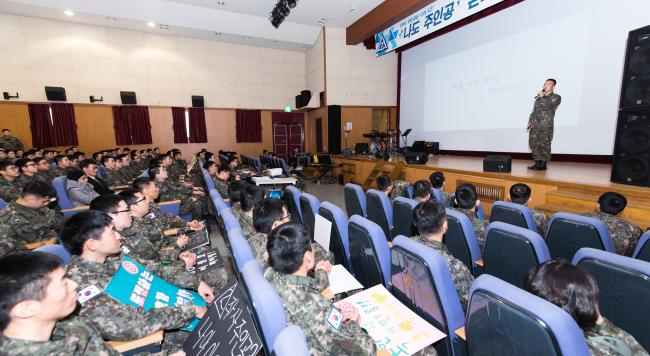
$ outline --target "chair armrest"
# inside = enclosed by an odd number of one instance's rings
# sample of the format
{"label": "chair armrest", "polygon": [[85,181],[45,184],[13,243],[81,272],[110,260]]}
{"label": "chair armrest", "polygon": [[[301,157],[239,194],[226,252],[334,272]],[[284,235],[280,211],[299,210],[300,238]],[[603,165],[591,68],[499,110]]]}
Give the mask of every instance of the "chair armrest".
{"label": "chair armrest", "polygon": [[179,200],[170,200],[172,201],[167,201],[158,203],[159,206],[175,204],[179,204],[182,202]]}
{"label": "chair armrest", "polygon": [[455,330],[455,334],[459,337],[464,341],[466,341],[466,336],[465,327],[462,327]]}
{"label": "chair armrest", "polygon": [[123,342],[115,341],[108,341],[108,344],[112,346],[116,350],[122,353],[149,345],[154,344],[161,344],[163,340],[163,336],[164,334],[162,330],[156,332],[139,339],[135,340],[127,341]]}
{"label": "chair armrest", "polygon": [[79,206],[74,208],[66,209],[61,210],[62,214],[67,217],[71,216],[80,211],[84,211],[89,209],[89,205],[82,205],[84,206]]}
{"label": "chair armrest", "polygon": [[25,244],[25,246],[27,249],[32,250],[42,246],[51,245],[56,243],[56,239],[54,238],[55,239],[50,239],[36,242],[27,244]]}
{"label": "chair armrest", "polygon": [[475,261],[476,265],[482,267],[484,267],[484,263],[483,259],[479,259]]}

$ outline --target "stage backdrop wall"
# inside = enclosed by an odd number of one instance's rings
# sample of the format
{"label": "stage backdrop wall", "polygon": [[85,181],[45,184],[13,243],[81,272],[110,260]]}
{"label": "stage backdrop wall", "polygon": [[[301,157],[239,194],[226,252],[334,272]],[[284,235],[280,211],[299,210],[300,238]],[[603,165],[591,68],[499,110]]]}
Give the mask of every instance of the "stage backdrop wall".
{"label": "stage backdrop wall", "polygon": [[555,119],[553,153],[603,155],[612,154],[628,31],[650,24],[650,4],[647,0],[607,1],[575,0],[529,0],[408,50],[402,53],[400,116],[400,129],[414,128],[411,138],[439,142],[442,150],[528,152],[527,123],[536,95],[547,78],[557,78],[556,92],[563,97]]}

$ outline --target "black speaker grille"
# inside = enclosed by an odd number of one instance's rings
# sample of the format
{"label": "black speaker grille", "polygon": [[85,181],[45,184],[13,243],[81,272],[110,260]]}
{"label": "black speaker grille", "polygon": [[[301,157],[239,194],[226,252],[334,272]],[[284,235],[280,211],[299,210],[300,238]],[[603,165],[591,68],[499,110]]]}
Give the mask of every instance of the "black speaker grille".
{"label": "black speaker grille", "polygon": [[621,154],[615,159],[614,169],[616,177],[615,178],[615,182],[627,184],[640,185],[646,186],[649,182],[649,155],[647,154],[633,155]]}
{"label": "black speaker grille", "polygon": [[618,183],[645,186],[650,186],[650,108],[641,108],[639,109],[625,109],[620,111],[618,120],[614,159],[612,170],[612,181]]}

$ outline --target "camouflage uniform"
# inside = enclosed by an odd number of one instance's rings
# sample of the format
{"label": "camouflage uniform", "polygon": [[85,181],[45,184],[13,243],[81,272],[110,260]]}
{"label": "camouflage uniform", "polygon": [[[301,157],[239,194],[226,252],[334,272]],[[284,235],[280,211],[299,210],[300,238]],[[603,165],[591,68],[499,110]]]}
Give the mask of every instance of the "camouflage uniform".
{"label": "camouflage uniform", "polygon": [[56,323],[50,340],[46,342],[42,342],[18,339],[12,339],[0,336],[0,348],[3,354],[18,356],[117,356],[121,354],[105,342],[93,326],[84,322],[82,318],[72,316]]}
{"label": "camouflage uniform", "polygon": [[425,245],[440,253],[446,262],[450,272],[461,303],[464,310],[466,310],[469,298],[469,294],[471,286],[474,280],[474,278],[464,263],[454,257],[447,249],[445,245],[438,241],[430,240],[420,235],[412,237],[412,239]]}
{"label": "camouflage uniform", "polygon": [[391,203],[399,196],[406,197],[408,198],[407,187],[412,184],[411,183],[405,180],[396,180],[392,185],[392,189],[390,197]]}
{"label": "camouflage uniform", "polygon": [[626,355],[635,356],[647,356],[648,354],[632,335],[617,327],[608,320],[604,318],[603,323],[584,330],[585,337],[591,355],[596,356]]}
{"label": "camouflage uniform", "polygon": [[327,318],[329,311],[333,306],[327,298],[323,297],[315,279],[307,277],[280,274],[269,268],[265,273],[266,277],[278,292],[282,300],[287,315],[287,323],[297,325],[303,330],[310,353],[314,355],[374,355],[376,351],[374,340],[359,326],[354,322],[342,323],[338,331],[329,325]]}
{"label": "camouflage uniform", "polygon": [[0,139],[0,148],[4,149],[6,151],[12,150],[10,151],[23,150],[24,152],[24,146],[20,140],[18,138],[11,136],[8,138],[3,137],[5,136],[1,136]]}
{"label": "camouflage uniform", "polygon": [[0,240],[11,238],[23,244],[27,244],[46,240],[56,238],[56,229],[62,221],[62,215],[46,207],[35,209],[24,206],[14,202],[8,204],[6,208],[0,211]]}
{"label": "camouflage uniform", "polygon": [[183,228],[187,227],[187,222],[181,218],[168,213],[162,211],[157,204],[149,203],[149,213],[144,218],[149,220],[162,231],[170,229],[179,228]]}
{"label": "camouflage uniform", "polygon": [[244,234],[246,239],[255,234],[256,232],[254,227],[253,220],[252,216],[246,215],[238,205],[233,205],[231,208],[233,215],[238,219],[241,229]]}
{"label": "camouflage uniform", "polygon": [[[164,261],[174,261],[178,262],[178,256],[179,252],[176,243],[176,238],[164,236],[162,230],[154,224],[152,220],[144,218],[134,218],[131,227],[123,230],[120,233],[122,237],[123,251],[130,256],[141,259],[163,262]],[[124,250],[124,246],[128,251]]]}
{"label": "camouflage uniform", "polygon": [[40,178],[35,174],[31,176],[28,176],[24,174],[20,175],[14,179],[13,184],[14,184],[22,191],[27,184],[37,182],[43,182],[42,178]]}
{"label": "camouflage uniform", "polygon": [[128,179],[127,179],[123,176],[119,170],[106,168],[103,174],[102,179],[105,181],[107,185],[112,187],[126,184],[128,183]]}
{"label": "camouflage uniform", "polygon": [[201,219],[207,211],[207,201],[205,196],[193,195],[191,189],[180,186],[176,186],[168,179],[164,181],[156,183],[160,190],[160,201],[181,200],[181,209],[180,214],[183,215],[190,213],[194,219]]}
{"label": "camouflage uniform", "polygon": [[441,189],[438,190],[441,192],[443,199],[443,203],[445,207],[451,207],[450,197],[448,193]]}
{"label": "camouflage uniform", "polygon": [[227,182],[223,181],[218,178],[213,176],[215,188],[219,193],[223,199],[227,199],[229,198],[228,193],[229,187]]}
{"label": "camouflage uniform", "polygon": [[185,161],[178,160],[174,160],[171,166],[170,165],[167,169],[169,177],[172,181],[176,182],[180,181],[180,176],[182,175],[186,175],[187,169],[187,165]]}
{"label": "camouflage uniform", "polygon": [[482,254],[484,248],[485,242],[485,234],[487,227],[489,223],[480,219],[477,217],[474,209],[468,209],[456,208],[455,210],[469,217],[471,223],[476,236],[477,241],[479,246]]}
{"label": "camouflage uniform", "polygon": [[640,228],[620,217],[600,212],[588,212],[581,215],[602,220],[606,225],[617,254],[628,256],[632,256],[633,253],[642,233]]}
{"label": "camouflage uniform", "polygon": [[118,171],[121,176],[128,182],[134,179],[134,178],[138,176],[134,174],[133,165],[128,165],[130,166],[125,166],[119,169]]}
{"label": "camouflage uniform", "polygon": [[[146,313],[143,309],[134,307],[118,302],[106,294],[102,293],[82,304],[78,311],[78,315],[94,325],[104,339],[122,341],[138,339],[160,330],[178,329],[193,320],[195,316],[195,306],[191,303],[176,307],[153,308]],[[93,285],[103,291],[110,280],[120,267],[121,261],[120,254],[107,259],[104,263],[91,262],[76,256],[72,257],[67,267],[67,276],[79,284],[79,291]],[[158,268],[144,263],[142,264],[154,274],[159,274]],[[196,280],[192,279],[189,284],[181,287],[196,287]]]}
{"label": "camouflage uniform", "polygon": [[553,137],[554,125],[554,118],[556,110],[561,102],[561,97],[553,92],[552,94],[536,99],[533,110],[529,118],[529,123],[531,126],[529,133],[529,146],[531,150],[534,161],[549,161],[551,157],[551,142]]}
{"label": "camouflage uniform", "polygon": [[0,176],[0,198],[4,200],[4,201],[8,203],[16,200],[20,196],[21,190],[16,183],[15,185],[15,180],[11,182],[4,178]]}
{"label": "camouflage uniform", "polygon": [[539,234],[544,238],[546,237],[547,226],[548,222],[548,216],[542,211],[538,209],[534,208],[530,209],[537,228]]}
{"label": "camouflage uniform", "polygon": [[52,175],[49,171],[45,172],[40,171],[35,173],[36,179],[49,185],[52,186],[52,181],[54,177]]}
{"label": "camouflage uniform", "polygon": [[16,249],[16,242],[15,238],[8,236],[0,236],[0,257],[4,256],[15,251]]}

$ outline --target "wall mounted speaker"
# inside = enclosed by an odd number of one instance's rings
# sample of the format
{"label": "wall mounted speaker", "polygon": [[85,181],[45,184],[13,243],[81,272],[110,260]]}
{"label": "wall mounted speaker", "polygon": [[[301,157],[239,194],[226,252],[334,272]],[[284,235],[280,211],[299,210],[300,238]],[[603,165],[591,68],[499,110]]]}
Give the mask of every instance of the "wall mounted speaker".
{"label": "wall mounted speaker", "polygon": [[621,91],[620,108],[631,108],[645,106],[650,106],[650,25],[646,27],[631,31],[628,36],[623,83]]}
{"label": "wall mounted speaker", "polygon": [[45,91],[47,99],[47,100],[58,101],[65,101],[67,100],[66,95],[65,88],[61,87],[55,87],[45,86]]}
{"label": "wall mounted speaker", "polygon": [[202,96],[192,95],[192,107],[197,108],[203,108],[204,106],[204,97]]}
{"label": "wall mounted speaker", "polygon": [[120,95],[122,104],[127,105],[133,105],[137,104],[136,96],[136,92],[124,91],[120,91]]}

